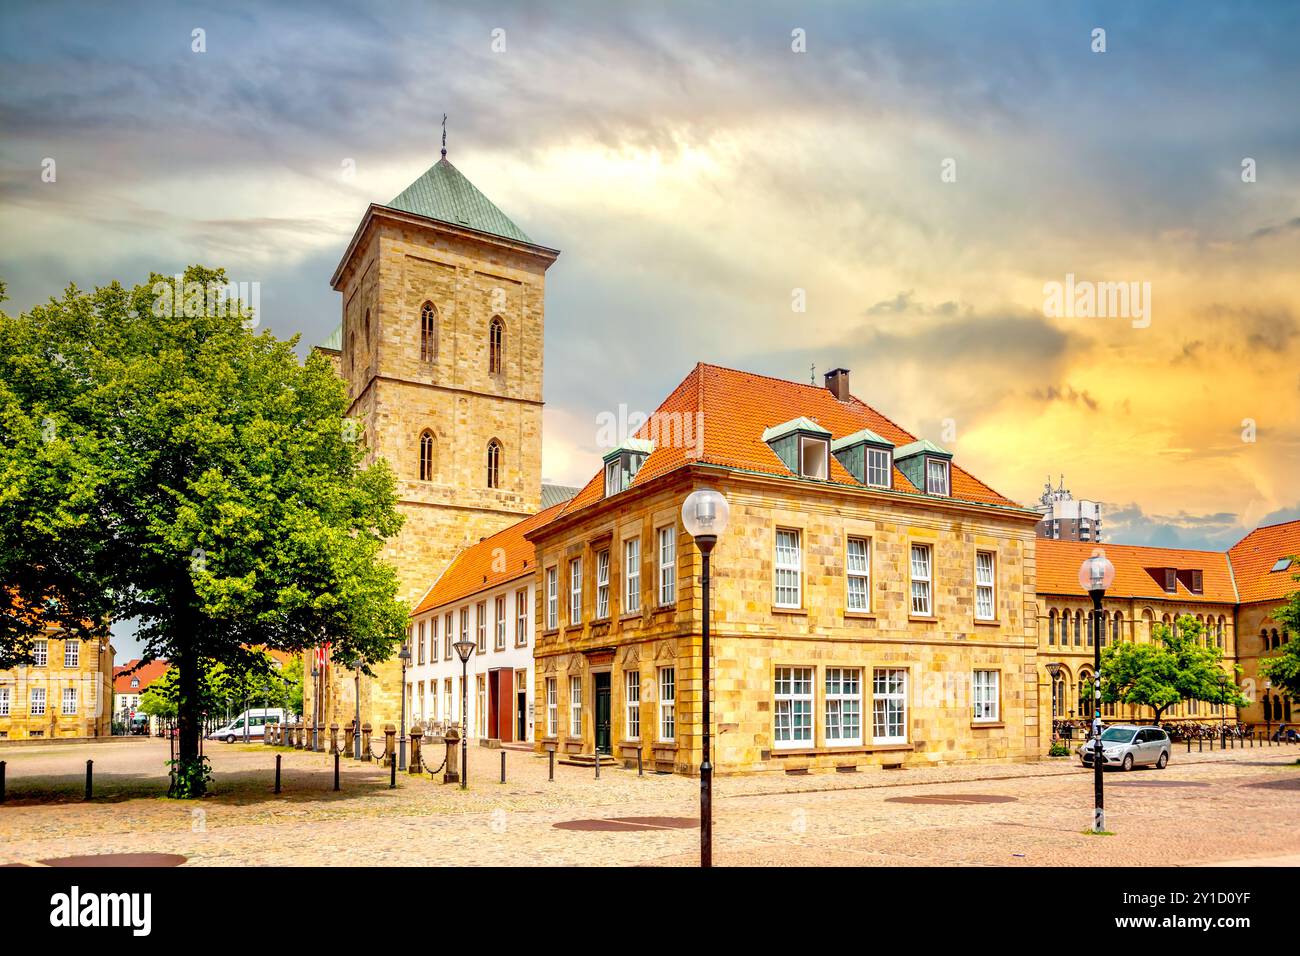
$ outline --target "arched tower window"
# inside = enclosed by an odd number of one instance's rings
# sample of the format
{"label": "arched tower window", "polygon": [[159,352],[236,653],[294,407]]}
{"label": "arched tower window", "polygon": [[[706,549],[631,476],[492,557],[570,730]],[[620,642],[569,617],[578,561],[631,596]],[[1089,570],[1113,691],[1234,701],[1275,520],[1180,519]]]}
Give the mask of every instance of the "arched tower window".
{"label": "arched tower window", "polygon": [[1082,628],[1083,616],[1081,611],[1076,610],[1074,620],[1074,646],[1080,646],[1082,639]]}
{"label": "arched tower window", "polygon": [[489,443],[487,449],[487,488],[499,488],[500,471],[501,445],[495,437]]}
{"label": "arched tower window", "polygon": [[1048,627],[1048,644],[1053,646],[1056,642],[1057,620],[1057,614],[1055,609],[1049,610]]}
{"label": "arched tower window", "polygon": [[419,444],[419,478],[423,481],[434,481],[434,438],[432,432],[427,429],[420,435]]}
{"label": "arched tower window", "polygon": [[1121,625],[1122,617],[1121,613],[1116,611],[1112,619],[1112,643],[1119,643],[1121,639]]}
{"label": "arched tower window", "polygon": [[494,374],[500,374],[503,369],[504,323],[498,315],[491,320],[489,332],[489,373]]}
{"label": "arched tower window", "polygon": [[437,317],[436,310],[431,302],[427,301],[421,306],[420,343],[420,361],[425,362],[432,362],[436,360],[437,350]]}

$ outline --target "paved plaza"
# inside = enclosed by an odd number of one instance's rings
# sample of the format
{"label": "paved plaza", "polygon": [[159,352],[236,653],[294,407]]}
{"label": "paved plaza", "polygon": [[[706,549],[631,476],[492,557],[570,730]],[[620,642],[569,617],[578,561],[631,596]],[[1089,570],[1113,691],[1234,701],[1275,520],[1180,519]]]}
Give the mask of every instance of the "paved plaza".
{"label": "paved plaza", "polygon": [[[7,772],[7,800],[0,808],[0,863],[34,864],[69,856],[127,853],[177,853],[191,865],[694,865],[698,856],[698,780],[604,768],[598,781],[591,769],[557,765],[552,783],[544,757],[506,750],[507,784],[499,783],[501,751],[471,747],[469,790],[402,773],[391,790],[387,768],[342,760],[340,793],[332,792],[332,757],[253,744],[206,744],[215,775],[212,796],[197,802],[167,800],[164,794],[167,741],[144,739],[91,745],[0,748]],[[1090,836],[1092,775],[1067,761],[805,775],[719,778],[715,786],[715,863],[719,865],[1291,865],[1300,864],[1300,746],[1186,753],[1180,745],[1169,769],[1106,774],[1107,824],[1116,836]],[[95,800],[83,801],[86,759],[94,759]],[[273,794],[275,753],[283,758],[282,795]]]}

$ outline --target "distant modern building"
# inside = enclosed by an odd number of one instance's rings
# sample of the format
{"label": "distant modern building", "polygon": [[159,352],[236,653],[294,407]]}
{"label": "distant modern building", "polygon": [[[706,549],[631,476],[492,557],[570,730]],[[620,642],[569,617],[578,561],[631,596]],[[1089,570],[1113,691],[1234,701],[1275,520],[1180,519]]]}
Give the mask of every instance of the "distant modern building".
{"label": "distant modern building", "polygon": [[1062,476],[1058,487],[1053,488],[1049,477],[1036,509],[1043,517],[1036,529],[1037,537],[1058,540],[1098,543],[1102,540],[1100,503],[1088,500],[1075,500],[1069,490],[1065,488]]}

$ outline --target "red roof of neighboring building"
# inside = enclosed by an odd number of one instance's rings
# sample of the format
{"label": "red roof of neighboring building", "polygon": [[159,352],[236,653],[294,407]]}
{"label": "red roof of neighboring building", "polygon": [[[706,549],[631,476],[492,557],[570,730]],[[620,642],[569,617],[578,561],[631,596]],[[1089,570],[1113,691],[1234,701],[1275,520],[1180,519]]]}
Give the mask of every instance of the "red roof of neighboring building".
{"label": "red roof of neighboring building", "polygon": [[412,613],[416,615],[530,574],[535,570],[534,564],[535,546],[524,538],[528,532],[545,524],[561,512],[567,502],[560,502],[485,539],[461,552],[446,569],[429,590]]}
{"label": "red roof of neighboring building", "polygon": [[1300,573],[1300,563],[1293,561],[1289,567],[1276,571],[1271,570],[1284,558],[1300,556],[1300,520],[1257,528],[1232,547],[1228,553],[1235,574],[1240,603],[1248,603],[1281,599],[1300,588],[1297,578]]}
{"label": "red roof of neighboring building", "polygon": [[[833,440],[867,429],[899,447],[915,442],[916,437],[855,397],[841,402],[828,388],[700,363],[681,382],[634,437],[656,439],[655,446],[634,478],[633,487],[688,464],[703,463],[774,475],[791,476],[791,472],[763,438],[764,430],[804,416],[830,432]],[[951,492],[954,499],[1020,509],[1020,505],[1003,496],[953,463],[951,470]],[[604,498],[603,467],[564,508],[567,515]],[[830,483],[865,488],[832,455],[828,474]],[[918,489],[895,466],[893,476],[894,490],[919,495]]]}
{"label": "red roof of neighboring building", "polygon": [[[139,658],[128,661],[125,665],[114,666],[114,694],[141,694],[167,671],[170,665],[167,660],[157,660],[141,665]],[[138,686],[132,686],[132,680],[139,680]]]}
{"label": "red roof of neighboring building", "polygon": [[[1236,603],[1237,595],[1227,556],[1221,552],[1162,548],[1104,543],[1099,547],[1116,568],[1114,583],[1107,590],[1107,597],[1176,600],[1193,603]],[[1036,542],[1036,590],[1041,594],[1086,596],[1086,592],[1078,582],[1079,565],[1099,546],[1094,543],[1038,538]],[[1184,575],[1177,576],[1175,592],[1166,592],[1151,570],[1172,568],[1182,571],[1202,571],[1202,593],[1192,593]]]}

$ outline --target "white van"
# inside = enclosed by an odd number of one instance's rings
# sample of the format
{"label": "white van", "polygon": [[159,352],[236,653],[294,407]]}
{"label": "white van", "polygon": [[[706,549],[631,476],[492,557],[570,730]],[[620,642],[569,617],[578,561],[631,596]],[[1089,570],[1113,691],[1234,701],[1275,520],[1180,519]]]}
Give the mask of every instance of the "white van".
{"label": "white van", "polygon": [[215,730],[208,734],[208,739],[222,740],[229,744],[244,739],[261,741],[264,737],[266,724],[279,724],[286,720],[285,709],[273,708],[260,708],[246,711],[235,718],[226,725]]}

